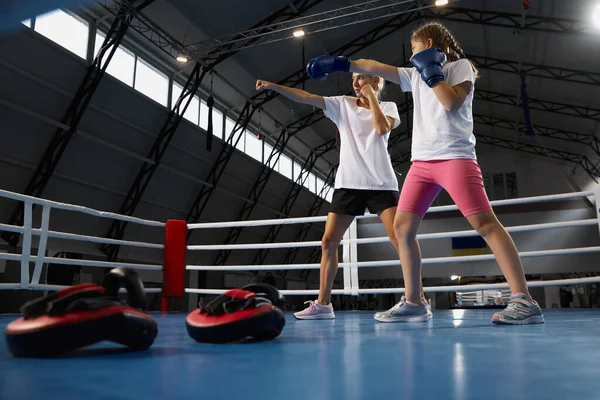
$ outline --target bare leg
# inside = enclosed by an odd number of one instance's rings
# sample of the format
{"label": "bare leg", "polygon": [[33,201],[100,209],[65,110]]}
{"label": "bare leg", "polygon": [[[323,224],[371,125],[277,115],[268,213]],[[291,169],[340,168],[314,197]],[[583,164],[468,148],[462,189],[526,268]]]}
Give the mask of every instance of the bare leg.
{"label": "bare leg", "polygon": [[421,251],[416,236],[422,219],[419,215],[408,212],[397,212],[394,221],[394,230],[398,245],[398,251],[405,283],[405,296],[407,301],[416,304],[420,304],[420,290],[422,293],[421,264]]}
{"label": "bare leg", "polygon": [[[396,207],[392,207],[387,209],[380,213],[379,217],[381,220],[390,239],[390,241],[396,250],[399,255],[399,249],[398,242],[394,229],[394,221],[396,214]],[[420,280],[420,295],[422,300],[426,300],[424,293],[422,284],[422,280]],[[417,249],[420,255],[420,251],[418,248],[418,242],[417,245]]]}
{"label": "bare leg", "polygon": [[528,290],[523,268],[517,249],[511,237],[496,217],[493,211],[487,211],[480,213],[468,216],[467,219],[480,236],[481,235],[487,243],[495,256],[501,270],[506,278],[512,293],[521,293],[525,294],[528,300],[532,300],[531,296]]}
{"label": "bare leg", "polygon": [[338,247],[342,239],[344,234],[354,219],[353,215],[342,215],[333,213],[329,213],[326,221],[325,230],[322,240],[322,253],[320,267],[320,285],[318,301],[323,305],[328,305],[331,301],[331,293],[335,277],[337,273],[338,265]]}
{"label": "bare leg", "polygon": [[382,211],[379,215],[379,217],[382,222],[387,233],[391,243],[398,252],[398,243],[395,235],[394,228],[394,220],[396,212],[396,207],[392,207]]}

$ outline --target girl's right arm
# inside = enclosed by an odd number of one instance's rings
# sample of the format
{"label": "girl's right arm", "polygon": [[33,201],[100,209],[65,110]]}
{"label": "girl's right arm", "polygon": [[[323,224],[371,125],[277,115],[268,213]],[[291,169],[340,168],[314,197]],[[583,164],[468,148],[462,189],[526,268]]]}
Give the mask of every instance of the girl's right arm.
{"label": "girl's right arm", "polygon": [[323,96],[315,95],[300,89],[292,88],[280,85],[270,82],[262,80],[257,80],[256,85],[256,90],[270,89],[282,95],[295,102],[306,104],[323,109],[325,109],[325,102]]}
{"label": "girl's right arm", "polygon": [[350,72],[359,73],[377,76],[381,77],[387,81],[392,82],[397,84],[401,84],[400,78],[397,67],[386,64],[374,60],[362,59],[351,61],[350,68]]}

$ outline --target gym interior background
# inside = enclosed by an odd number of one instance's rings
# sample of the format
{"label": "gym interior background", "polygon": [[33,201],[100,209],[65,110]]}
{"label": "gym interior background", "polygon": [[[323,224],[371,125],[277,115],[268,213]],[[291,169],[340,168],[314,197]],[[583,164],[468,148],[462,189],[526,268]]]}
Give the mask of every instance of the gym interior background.
{"label": "gym interior background", "polygon": [[[335,127],[319,110],[293,103],[271,92],[257,93],[254,89],[255,79],[265,79],[323,95],[337,95],[351,92],[350,74],[334,74],[325,81],[308,80],[304,70],[307,60],[322,53],[372,59],[399,66],[410,65],[410,34],[421,22],[436,19],[448,26],[481,73],[475,91],[474,116],[478,158],[484,172],[487,192],[492,200],[589,190],[598,183],[600,100],[600,29],[590,29],[599,2],[578,0],[524,1],[461,0],[438,6],[428,1],[396,2],[395,7],[323,20],[321,32],[282,38],[265,30],[265,26],[365,2],[330,0],[273,0],[256,2],[171,0],[108,1],[32,16],[0,39],[0,113],[2,132],[0,188],[62,202],[154,220],[183,219],[191,223],[327,215],[338,158]],[[322,224],[196,231],[188,237],[189,244],[313,241],[322,238]],[[465,284],[464,305],[484,307],[495,293],[470,293],[469,283],[503,281],[495,261],[427,265],[423,271],[424,285]],[[268,282],[280,289],[318,289],[318,270],[268,273],[188,272],[185,287],[234,288],[252,281]],[[595,204],[585,198],[568,201],[498,207],[495,211],[505,226],[562,221],[577,218],[597,218]],[[165,232],[56,210],[49,229],[119,239],[161,243]],[[188,264],[231,265],[319,262],[319,248],[293,249],[200,252],[188,253]],[[162,263],[162,252],[50,239],[46,255],[120,262]],[[597,275],[600,270],[598,253],[523,259],[528,279],[543,280]],[[513,234],[519,251],[599,245],[598,226]],[[390,137],[390,154],[401,185],[410,165],[411,97],[389,83],[382,98],[397,103],[402,121]],[[534,288],[531,294],[546,308],[599,307],[597,284],[581,286]],[[65,285],[101,281],[104,269],[53,264],[45,266],[42,282]],[[398,295],[333,296],[335,309],[386,309],[398,300]],[[421,243],[424,258],[490,251],[473,240],[469,248],[450,238]],[[361,287],[403,287],[400,268],[385,267],[360,270]],[[470,229],[458,212],[427,214],[420,233]],[[42,292],[0,291],[0,312],[16,312],[25,300],[41,296]],[[361,245],[359,261],[395,259],[391,244]],[[0,198],[0,221],[9,225],[22,221],[18,202]],[[0,260],[0,282],[18,282],[20,263]],[[359,237],[384,236],[385,232],[377,220],[358,222]],[[433,308],[460,307],[456,292],[432,295]],[[0,245],[1,252],[20,252],[20,235],[4,231]],[[169,304],[171,310],[189,311],[197,307],[198,296],[191,295]],[[140,271],[147,287],[161,287],[162,273]],[[306,296],[287,296],[289,310],[301,309]],[[433,205],[454,204],[444,191]],[[527,130],[524,105],[528,108],[534,130]],[[161,309],[158,295],[152,297],[151,310]],[[34,223],[39,225],[41,211],[35,208]],[[341,271],[335,287],[341,287]]]}

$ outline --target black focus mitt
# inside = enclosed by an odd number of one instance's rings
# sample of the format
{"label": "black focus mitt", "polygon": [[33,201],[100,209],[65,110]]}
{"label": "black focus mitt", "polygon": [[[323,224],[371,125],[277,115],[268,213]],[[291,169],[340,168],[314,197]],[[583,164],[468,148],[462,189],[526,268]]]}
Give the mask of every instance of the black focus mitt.
{"label": "black focus mitt", "polygon": [[265,284],[251,284],[239,289],[232,289],[216,297],[210,301],[200,304],[200,308],[190,313],[186,319],[186,325],[189,336],[198,342],[213,343],[226,343],[240,340],[250,337],[259,340],[269,340],[279,336],[285,325],[285,318],[283,313],[284,303],[284,298],[275,287]]}
{"label": "black focus mitt", "polygon": [[[58,291],[45,297],[27,302],[21,307],[22,317],[8,325],[5,330],[6,341],[10,352],[16,357],[54,356],[103,341],[112,341],[139,350],[147,349],[152,345],[157,334],[157,323],[148,313],[143,284],[139,276],[134,270],[123,268],[114,268],[108,273],[100,284],[81,284]],[[118,292],[123,285],[127,291],[127,302],[123,303],[118,296]]]}

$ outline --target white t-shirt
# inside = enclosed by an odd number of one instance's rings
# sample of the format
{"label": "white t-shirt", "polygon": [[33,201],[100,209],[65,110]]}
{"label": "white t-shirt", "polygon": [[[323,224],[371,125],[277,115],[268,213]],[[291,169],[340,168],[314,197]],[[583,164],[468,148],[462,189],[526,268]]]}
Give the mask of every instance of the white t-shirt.
{"label": "white t-shirt", "polygon": [[[340,135],[340,161],[336,176],[334,188],[377,190],[398,190],[398,182],[387,149],[390,132],[383,135],[377,133],[373,124],[372,110],[357,106],[357,98],[348,96],[334,96],[332,97],[324,97],[325,107],[324,114],[336,124]],[[396,104],[392,102],[379,102],[380,106],[384,114],[394,119],[393,129],[400,125],[400,118]]]}
{"label": "white t-shirt", "polygon": [[412,92],[413,102],[413,131],[411,155],[411,161],[417,160],[476,159],[475,145],[476,141],[473,131],[472,105],[474,90],[475,76],[470,63],[465,59],[447,63],[441,68],[446,81],[451,87],[467,81],[473,82],[471,90],[461,107],[453,112],[447,112],[432,90],[422,79],[416,68],[397,68],[401,83],[401,87],[404,92]]}

